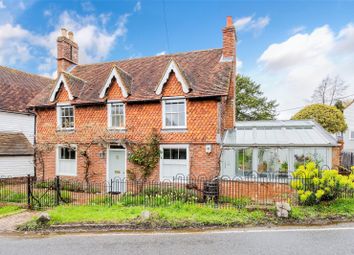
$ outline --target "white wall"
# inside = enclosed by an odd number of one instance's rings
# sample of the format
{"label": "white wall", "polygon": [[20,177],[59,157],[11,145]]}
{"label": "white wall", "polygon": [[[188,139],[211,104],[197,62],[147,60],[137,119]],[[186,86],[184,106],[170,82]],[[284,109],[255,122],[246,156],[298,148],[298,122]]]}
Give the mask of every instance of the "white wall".
{"label": "white wall", "polygon": [[350,131],[354,131],[354,103],[344,110],[344,114],[348,127],[347,131],[345,132],[343,136],[344,142],[344,150],[347,151],[353,151],[354,153],[354,140],[350,140]]}
{"label": "white wall", "polygon": [[27,138],[32,145],[34,142],[34,129],[35,119],[33,115],[18,114],[14,113],[4,112],[0,111],[0,132],[2,131],[15,132],[22,132]]}
{"label": "white wall", "polygon": [[0,178],[5,177],[14,177],[25,176],[29,174],[32,175],[34,174],[33,156],[0,156]]}
{"label": "white wall", "polygon": [[[0,111],[0,132],[6,131],[9,132],[19,132],[23,133],[31,144],[34,144],[34,133],[35,117],[32,115],[19,114],[15,113],[4,112]],[[33,156],[0,156],[0,177],[10,177],[25,176],[29,174],[33,175],[34,171]]]}

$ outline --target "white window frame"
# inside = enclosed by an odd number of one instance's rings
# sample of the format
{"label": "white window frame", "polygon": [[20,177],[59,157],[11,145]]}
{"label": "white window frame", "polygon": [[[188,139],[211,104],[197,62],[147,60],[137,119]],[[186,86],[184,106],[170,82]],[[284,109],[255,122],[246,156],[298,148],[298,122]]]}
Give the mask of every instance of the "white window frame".
{"label": "white window frame", "polygon": [[[164,98],[162,102],[162,115],[163,125],[163,129],[186,129],[187,127],[187,100],[184,98]],[[179,102],[183,102],[184,104],[184,113],[185,111],[184,117],[184,121],[185,125],[179,126],[167,126],[166,123],[166,105],[167,101],[169,103]]]}
{"label": "white window frame", "polygon": [[[165,160],[163,157],[164,155],[164,149],[172,149],[176,148],[181,149],[186,149],[186,157],[187,173],[185,177],[187,178],[190,174],[190,162],[189,145],[187,144],[163,144],[165,145],[160,145],[160,153],[161,151],[160,160],[159,177],[160,181],[163,181],[167,179],[162,178],[161,171],[163,168],[163,164]],[[175,161],[178,159],[165,159],[168,161]]]}
{"label": "white window frame", "polygon": [[[73,106],[69,103],[60,103],[59,105],[58,103],[56,108],[57,114],[57,129],[60,130],[75,130],[75,107]],[[67,127],[69,128],[62,127],[62,109],[64,108],[72,108],[73,110],[73,127]]]}
{"label": "white window frame", "polygon": [[[73,144],[67,145],[60,144],[56,146],[56,175],[59,176],[77,176],[77,160],[78,156],[77,149],[77,145]],[[61,173],[60,170],[60,161],[69,160],[73,160],[71,159],[60,159],[60,149],[62,148],[70,148],[75,150],[75,173]]]}
{"label": "white window frame", "polygon": [[354,130],[349,130],[349,140],[354,140],[354,137],[352,137],[352,132],[354,132]]}
{"label": "white window frame", "polygon": [[[115,130],[124,130],[126,126],[126,113],[125,104],[121,101],[108,101],[107,104],[107,111],[108,125],[108,129]],[[112,124],[112,115],[111,113],[112,109],[112,105],[122,105],[123,107],[123,127],[113,127]]]}

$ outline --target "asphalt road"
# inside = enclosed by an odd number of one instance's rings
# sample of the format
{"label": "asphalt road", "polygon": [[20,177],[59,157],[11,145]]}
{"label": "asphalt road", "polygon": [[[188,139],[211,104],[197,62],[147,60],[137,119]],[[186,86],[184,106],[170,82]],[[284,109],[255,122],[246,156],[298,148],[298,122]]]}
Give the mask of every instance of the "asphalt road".
{"label": "asphalt road", "polygon": [[320,254],[338,254],[343,255],[354,254],[354,224],[347,224],[334,227],[312,228],[289,228],[236,230],[190,233],[151,233],[121,234],[117,233],[97,234],[59,235],[55,235],[44,237],[0,237],[0,255],[18,255],[22,254],[31,255],[60,255],[73,254],[78,255],[85,254],[104,255],[111,254],[128,255],[141,254],[220,254],[225,255],[230,254],[234,255],[261,254],[283,255],[298,254],[304,255],[309,254],[313,255]]}

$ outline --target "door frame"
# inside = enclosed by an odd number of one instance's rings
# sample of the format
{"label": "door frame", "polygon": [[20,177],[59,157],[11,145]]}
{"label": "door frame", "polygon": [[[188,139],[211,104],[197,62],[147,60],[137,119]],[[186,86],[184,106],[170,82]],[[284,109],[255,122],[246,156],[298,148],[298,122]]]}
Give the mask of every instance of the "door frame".
{"label": "door frame", "polygon": [[112,149],[110,148],[112,144],[110,144],[107,146],[106,159],[106,178],[107,184],[110,184],[109,167],[109,160],[110,156],[109,152],[112,150],[113,151],[124,151],[125,153],[125,163],[124,161],[125,168],[124,179],[124,181],[126,177],[127,165],[127,150],[126,146],[122,145],[119,145],[123,147],[122,149]]}

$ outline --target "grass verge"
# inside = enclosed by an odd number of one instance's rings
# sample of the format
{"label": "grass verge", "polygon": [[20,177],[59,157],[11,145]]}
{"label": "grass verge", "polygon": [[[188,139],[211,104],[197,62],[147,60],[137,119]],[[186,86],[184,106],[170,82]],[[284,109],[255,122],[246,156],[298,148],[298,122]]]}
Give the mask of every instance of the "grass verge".
{"label": "grass verge", "polygon": [[[161,207],[127,206],[119,204],[110,207],[101,205],[73,206],[60,206],[48,211],[51,220],[47,226],[37,226],[34,220],[28,223],[21,228],[23,230],[37,230],[45,227],[59,225],[84,224],[125,224],[133,227],[139,227],[147,229],[168,228],[199,228],[215,226],[226,227],[251,225],[253,226],[269,224],[277,225],[284,224],[311,224],[315,222],[324,223],[331,223],[339,220],[350,221],[354,219],[354,198],[349,199],[342,199],[314,206],[297,206],[292,208],[289,219],[280,219],[275,217],[275,209],[270,208],[267,210],[254,209],[252,210],[232,208],[215,208],[211,206],[202,206],[193,204],[177,203],[169,206]],[[141,217],[143,211],[150,211],[150,217],[146,218]]]}
{"label": "grass verge", "polygon": [[14,214],[24,209],[20,208],[22,207],[16,206],[3,206],[1,207],[0,208],[0,218],[10,215]]}

